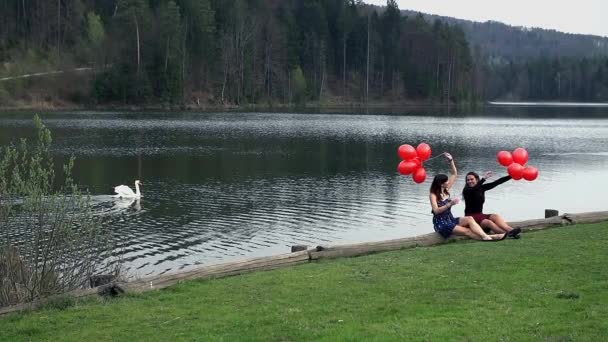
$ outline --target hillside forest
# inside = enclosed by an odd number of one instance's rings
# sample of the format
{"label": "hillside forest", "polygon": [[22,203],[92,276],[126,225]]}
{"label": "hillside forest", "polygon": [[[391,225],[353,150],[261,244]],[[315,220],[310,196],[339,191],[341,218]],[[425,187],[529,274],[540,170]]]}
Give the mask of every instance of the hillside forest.
{"label": "hillside forest", "polygon": [[[608,101],[608,44],[605,38],[557,33],[539,35],[537,31],[508,27],[495,31],[496,25],[488,27],[401,11],[394,0],[382,7],[370,6],[359,0],[57,0],[42,1],[3,0],[0,4],[0,106],[18,106],[23,104],[50,103],[56,105],[103,106],[107,105],[238,106],[257,104],[326,104],[473,103],[490,100],[551,101]],[[528,47],[541,44],[558,47],[565,42],[574,47],[589,41],[602,49],[573,48],[535,49]],[[510,49],[523,52],[507,54],[503,47],[514,42],[529,49]],[[44,76],[28,77],[22,75],[50,73]]]}

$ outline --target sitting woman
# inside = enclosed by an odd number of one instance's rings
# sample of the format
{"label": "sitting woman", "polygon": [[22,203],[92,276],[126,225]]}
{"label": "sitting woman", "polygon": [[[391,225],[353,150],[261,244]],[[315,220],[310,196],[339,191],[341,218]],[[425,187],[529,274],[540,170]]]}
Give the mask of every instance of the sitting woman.
{"label": "sitting woman", "polygon": [[505,233],[514,238],[519,238],[520,228],[513,228],[505,221],[501,215],[497,214],[483,214],[483,206],[485,202],[485,191],[490,190],[512,178],[508,175],[490,183],[485,183],[493,174],[489,170],[481,180],[477,173],[473,172],[466,173],[466,184],[462,192],[465,203],[465,215],[473,217],[478,224],[483,228],[488,229],[495,233]]}
{"label": "sitting woman", "polygon": [[451,214],[451,207],[459,202],[458,198],[451,200],[449,191],[455,182],[457,175],[457,170],[452,157],[449,153],[445,153],[446,158],[450,164],[450,176],[443,174],[439,174],[435,176],[431,185],[429,197],[432,209],[433,217],[434,230],[446,239],[453,234],[467,236],[472,239],[486,241],[495,241],[504,239],[507,234],[501,234],[487,235],[484,231],[475,221],[472,217],[468,216],[456,218]]}

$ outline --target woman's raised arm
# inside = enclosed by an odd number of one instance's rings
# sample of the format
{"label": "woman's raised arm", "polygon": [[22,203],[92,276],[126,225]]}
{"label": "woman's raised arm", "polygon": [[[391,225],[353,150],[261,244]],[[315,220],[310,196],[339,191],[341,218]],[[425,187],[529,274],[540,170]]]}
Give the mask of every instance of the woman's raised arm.
{"label": "woman's raised arm", "polygon": [[445,157],[450,165],[450,175],[448,178],[448,191],[453,186],[457,178],[457,169],[454,161],[453,158],[450,153],[444,153]]}

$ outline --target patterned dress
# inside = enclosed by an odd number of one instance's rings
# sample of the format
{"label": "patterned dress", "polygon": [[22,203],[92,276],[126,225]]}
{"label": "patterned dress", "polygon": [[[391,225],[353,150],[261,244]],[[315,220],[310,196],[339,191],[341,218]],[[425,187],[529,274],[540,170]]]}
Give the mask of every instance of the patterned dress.
{"label": "patterned dress", "polygon": [[[433,213],[433,220],[434,230],[438,233],[445,238],[449,237],[455,227],[459,222],[459,218],[452,215],[451,208],[439,214]],[[438,207],[443,207],[449,202],[450,198],[447,198],[438,202]]]}

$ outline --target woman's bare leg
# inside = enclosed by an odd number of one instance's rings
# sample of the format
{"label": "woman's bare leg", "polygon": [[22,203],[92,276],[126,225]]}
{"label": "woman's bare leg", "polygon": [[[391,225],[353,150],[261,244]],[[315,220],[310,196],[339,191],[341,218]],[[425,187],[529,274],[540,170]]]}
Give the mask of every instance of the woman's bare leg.
{"label": "woman's bare leg", "polygon": [[452,230],[453,234],[457,235],[461,235],[469,237],[470,239],[477,240],[482,240],[481,236],[475,233],[470,229],[467,227],[465,227],[458,225]]}
{"label": "woman's bare leg", "polygon": [[497,214],[491,214],[489,219],[494,223],[501,229],[507,232],[508,232],[514,229],[509,225],[508,224],[501,215]]}
{"label": "woman's bare leg", "polygon": [[492,237],[485,233],[481,227],[477,224],[473,218],[469,216],[464,216],[466,217],[460,217],[459,221],[459,225],[464,227],[468,227],[472,232],[480,236],[482,240],[489,240],[493,239]]}
{"label": "woman's bare leg", "polygon": [[485,219],[481,222],[480,226],[483,228],[486,228],[497,234],[508,232],[507,230],[503,229],[490,219]]}

